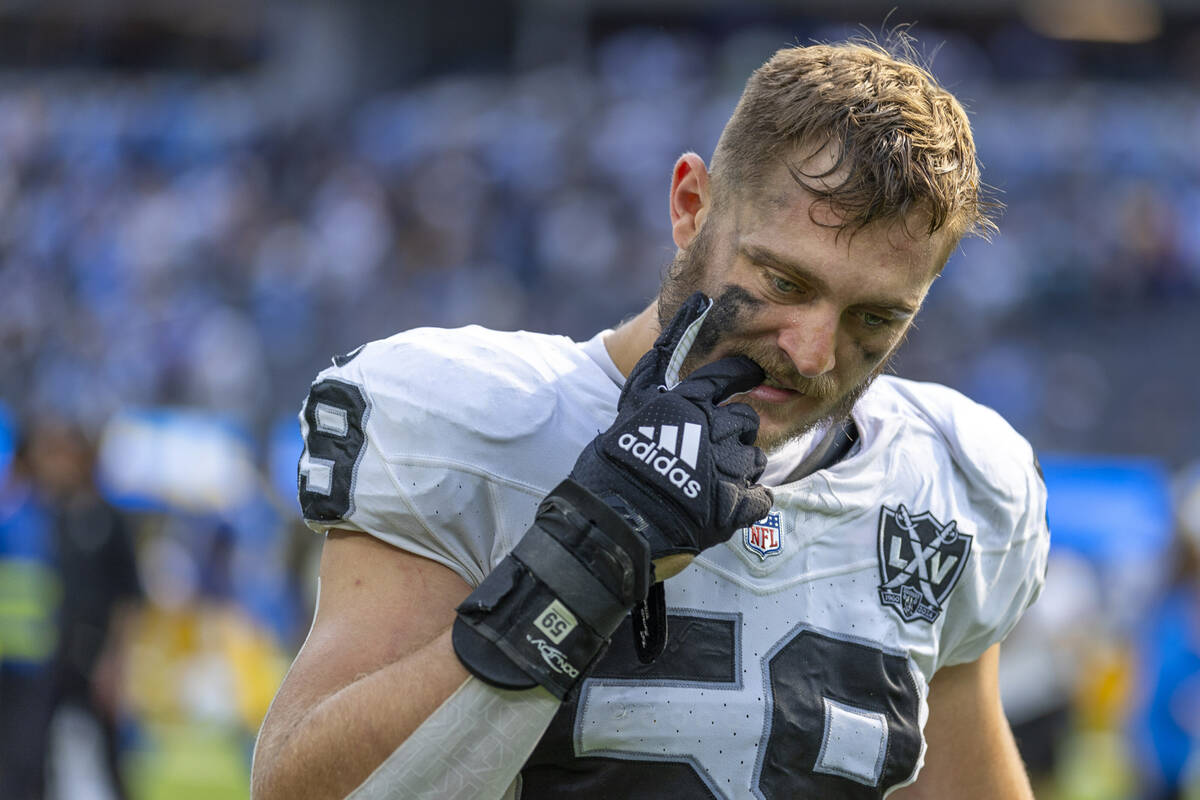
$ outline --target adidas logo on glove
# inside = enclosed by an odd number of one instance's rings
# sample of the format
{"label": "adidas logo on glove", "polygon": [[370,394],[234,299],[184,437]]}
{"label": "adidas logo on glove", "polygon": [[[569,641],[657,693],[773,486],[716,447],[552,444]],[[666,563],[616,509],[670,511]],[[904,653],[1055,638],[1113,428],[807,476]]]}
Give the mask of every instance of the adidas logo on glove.
{"label": "adidas logo on glove", "polygon": [[682,427],[682,437],[678,425],[663,425],[656,428],[649,426],[639,426],[636,433],[628,432],[621,435],[617,443],[620,448],[651,467],[683,492],[686,497],[694,499],[700,495],[700,485],[682,464],[695,468],[700,445],[701,425],[686,422]]}

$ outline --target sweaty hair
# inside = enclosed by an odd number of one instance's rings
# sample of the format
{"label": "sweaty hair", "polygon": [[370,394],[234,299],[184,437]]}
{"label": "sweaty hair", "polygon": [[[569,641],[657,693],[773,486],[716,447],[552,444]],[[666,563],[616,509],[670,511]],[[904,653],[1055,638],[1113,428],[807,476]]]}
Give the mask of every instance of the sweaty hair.
{"label": "sweaty hair", "polygon": [[[718,204],[725,193],[752,197],[777,166],[784,163],[794,179],[818,198],[809,213],[823,203],[842,222],[834,227],[853,231],[879,220],[907,223],[919,218],[928,236],[945,229],[955,242],[966,233],[986,237],[997,228],[990,217],[1001,205],[984,196],[970,124],[962,106],[913,58],[907,39],[901,39],[898,56],[873,41],[783,48],[752,74],[713,154],[711,170]],[[806,172],[808,158],[831,146],[837,156],[831,168]]]}

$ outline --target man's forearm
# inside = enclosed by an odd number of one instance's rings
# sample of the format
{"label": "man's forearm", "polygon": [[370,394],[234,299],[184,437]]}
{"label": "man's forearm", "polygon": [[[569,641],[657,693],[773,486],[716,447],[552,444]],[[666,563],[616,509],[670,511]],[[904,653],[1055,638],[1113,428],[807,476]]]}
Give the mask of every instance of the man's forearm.
{"label": "man's forearm", "polygon": [[[448,629],[414,652],[356,680],[314,704],[292,720],[267,720],[256,749],[253,779],[254,800],[312,800],[344,797],[358,786],[469,677],[454,654]],[[308,641],[304,649],[323,647],[320,641]]]}

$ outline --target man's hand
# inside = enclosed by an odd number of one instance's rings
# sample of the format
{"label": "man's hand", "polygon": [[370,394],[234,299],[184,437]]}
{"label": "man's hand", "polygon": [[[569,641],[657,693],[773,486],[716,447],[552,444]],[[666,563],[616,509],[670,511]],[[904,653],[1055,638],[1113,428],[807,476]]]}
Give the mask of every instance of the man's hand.
{"label": "man's hand", "polygon": [[[687,300],[652,348],[635,366],[620,397],[616,422],[583,450],[571,474],[543,500],[533,525],[514,549],[459,607],[453,633],[454,649],[465,666],[480,679],[502,688],[519,689],[541,684],[561,699],[574,687],[604,649],[612,632],[636,603],[646,624],[645,602],[652,580],[651,558],[695,554],[727,540],[735,530],[763,517],[773,501],[769,490],[755,484],[767,460],[753,444],[759,423],[755,411],[742,404],[722,404],[734,394],[750,389],[763,379],[762,369],[745,357],[727,358],[703,367],[672,388],[664,384],[682,361],[711,302],[699,292]],[[650,626],[653,643],[639,647],[652,656],[665,636],[665,627]],[[665,622],[661,586],[652,597],[655,616]]]}
{"label": "man's hand", "polygon": [[681,363],[712,301],[697,292],[685,302],[665,331],[633,369],[619,399],[617,421],[583,450],[570,476],[613,507],[650,543],[652,559],[675,554],[693,555],[729,539],[733,532],[762,518],[771,508],[771,491],[754,483],[765,469],[766,457],[754,444],[759,421],[756,411],[741,402],[722,405],[729,397],[757,386],[765,378],[762,368],[744,356],[726,358],[700,368],[673,388],[666,387],[671,365]]}

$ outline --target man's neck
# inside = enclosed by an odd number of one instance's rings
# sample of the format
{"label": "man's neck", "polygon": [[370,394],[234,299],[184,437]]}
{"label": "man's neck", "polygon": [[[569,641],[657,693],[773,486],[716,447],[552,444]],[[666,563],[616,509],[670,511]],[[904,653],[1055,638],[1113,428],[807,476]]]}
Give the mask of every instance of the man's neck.
{"label": "man's neck", "polygon": [[657,314],[657,299],[640,313],[620,325],[603,340],[609,354],[618,370],[627,377],[637,362],[653,345],[659,334],[660,329]]}

